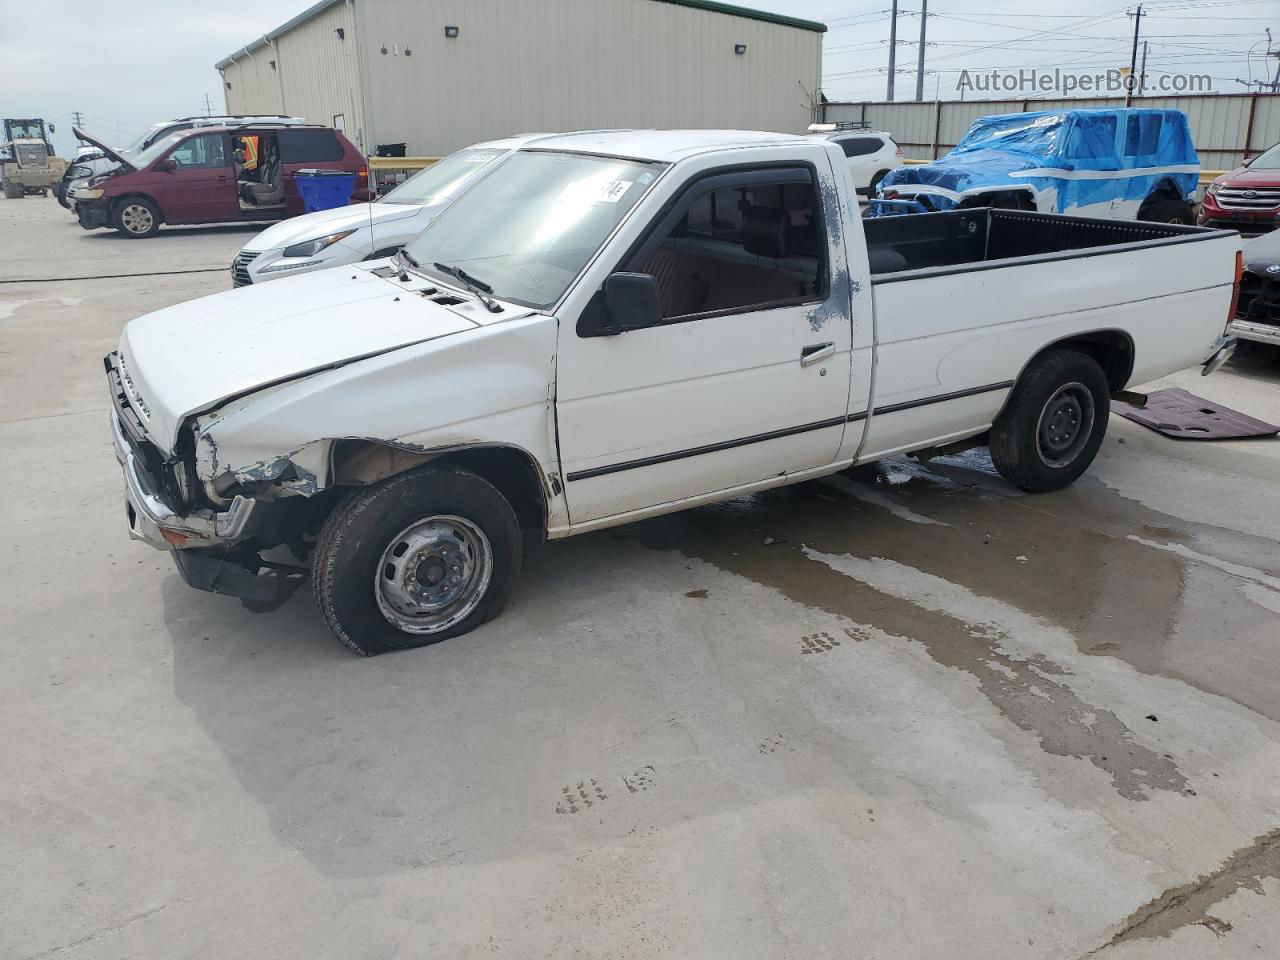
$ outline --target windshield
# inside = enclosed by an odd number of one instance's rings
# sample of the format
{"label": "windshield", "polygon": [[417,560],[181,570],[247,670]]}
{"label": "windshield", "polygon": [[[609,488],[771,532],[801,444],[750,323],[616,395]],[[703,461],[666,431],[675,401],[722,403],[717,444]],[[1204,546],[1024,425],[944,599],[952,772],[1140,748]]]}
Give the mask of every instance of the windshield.
{"label": "windshield", "polygon": [[1269,170],[1276,169],[1280,169],[1280,144],[1276,144],[1255,158],[1250,164],[1250,169],[1264,169]]}
{"label": "windshield", "polygon": [[190,134],[191,130],[181,130],[154,142],[151,146],[128,158],[133,165],[140,169],[144,168],[160,157],[167,151],[181,141]]}
{"label": "windshield", "polygon": [[541,309],[553,305],[664,168],[658,164],[585,155],[521,150],[463,194],[403,249],[425,270],[445,282],[454,280],[430,265],[437,263],[460,268],[491,288],[495,297]]}
{"label": "windshield", "polygon": [[981,149],[1010,149],[1042,156],[1049,156],[1054,152],[1065,125],[1066,117],[1062,115],[1041,115],[1031,118],[1023,114],[1013,114],[1006,116],[979,118],[951,152],[958,153]]}
{"label": "windshield", "polygon": [[448,156],[412,176],[379,199],[379,202],[406,204],[431,204],[447,200],[456,195],[483,170],[489,168],[491,163],[505,155],[507,151],[500,149],[466,149]]}

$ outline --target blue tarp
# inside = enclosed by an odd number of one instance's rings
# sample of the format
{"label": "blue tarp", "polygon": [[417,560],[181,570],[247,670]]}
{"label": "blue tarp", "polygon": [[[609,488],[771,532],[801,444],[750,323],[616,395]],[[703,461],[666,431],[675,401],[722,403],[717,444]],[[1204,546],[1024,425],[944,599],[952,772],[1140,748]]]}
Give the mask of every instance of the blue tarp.
{"label": "blue tarp", "polygon": [[951,152],[930,164],[898,167],[883,178],[879,187],[881,197],[891,191],[905,197],[923,197],[936,209],[951,209],[970,191],[1004,190],[1030,187],[1038,198],[1037,209],[1048,212],[1100,214],[1106,206],[1112,216],[1133,216],[1145,198],[1167,181],[1183,199],[1190,200],[1198,184],[1199,164],[1185,115],[1179,111],[1142,108],[1118,108],[1008,114],[979,118]]}

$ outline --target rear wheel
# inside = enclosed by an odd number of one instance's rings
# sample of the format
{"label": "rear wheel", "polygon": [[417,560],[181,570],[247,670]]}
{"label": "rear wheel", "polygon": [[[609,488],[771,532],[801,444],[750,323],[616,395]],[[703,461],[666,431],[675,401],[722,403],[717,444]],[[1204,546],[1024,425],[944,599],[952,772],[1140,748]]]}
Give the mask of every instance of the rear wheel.
{"label": "rear wheel", "polygon": [[1193,225],[1195,220],[1193,207],[1179,198],[1166,194],[1158,194],[1150,197],[1144,202],[1137,215],[1137,220],[1186,225]]}
{"label": "rear wheel", "polygon": [[1101,366],[1091,357],[1074,349],[1054,350],[1034,359],[1019,379],[991,431],[989,445],[993,463],[1004,478],[1030,492],[1043,492],[1063,488],[1076,480],[1092,462],[1104,438],[1109,416],[1109,385]]}
{"label": "rear wheel", "polygon": [[875,197],[880,184],[889,171],[887,170],[880,170],[875,173],[869,182],[867,193],[868,197]]}
{"label": "rear wheel", "polygon": [[346,646],[364,655],[422,646],[465,633],[499,614],[509,597],[522,564],[522,536],[516,517],[508,501],[486,480],[462,470],[422,468],[357,491],[332,514],[322,530],[313,559],[313,588],[318,606],[331,629]]}
{"label": "rear wheel", "polygon": [[153,201],[144,197],[127,197],[117,202],[113,211],[113,227],[126,237],[137,239],[149,237],[158,232],[160,224],[160,216],[159,209]]}

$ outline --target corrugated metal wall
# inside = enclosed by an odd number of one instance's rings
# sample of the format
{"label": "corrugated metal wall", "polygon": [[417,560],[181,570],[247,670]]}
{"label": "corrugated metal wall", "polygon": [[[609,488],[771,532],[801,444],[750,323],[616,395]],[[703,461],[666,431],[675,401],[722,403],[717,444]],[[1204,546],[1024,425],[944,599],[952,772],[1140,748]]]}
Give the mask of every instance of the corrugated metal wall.
{"label": "corrugated metal wall", "polygon": [[[620,127],[746,127],[802,132],[813,117],[810,97],[820,82],[822,34],[814,31],[649,0],[358,0],[357,11],[368,57],[367,76],[373,143],[405,141],[410,154],[441,155],[471,143],[521,132]],[[456,40],[444,37],[446,24],[460,28]],[[734,54],[734,43],[747,43],[746,55]]]}
{"label": "corrugated metal wall", "polygon": [[[948,151],[978,117],[1011,112],[1124,106],[1123,98],[1075,99],[1051,100],[1002,100],[955,102],[899,102],[833,103],[825,105],[825,119],[829,122],[866,119],[874,128],[891,133],[910,158],[928,159]],[[1132,105],[1180,110],[1186,113],[1203,169],[1231,169],[1247,154],[1254,155],[1280,140],[1280,94],[1224,94],[1134,98]]]}
{"label": "corrugated metal wall", "polygon": [[[224,92],[228,114],[282,113],[303,117],[310,122],[333,126],[336,116],[350,139],[358,145],[364,121],[361,103],[358,60],[359,46],[353,9],[350,4],[338,3],[223,68]],[[344,30],[343,39],[335,31]]]}

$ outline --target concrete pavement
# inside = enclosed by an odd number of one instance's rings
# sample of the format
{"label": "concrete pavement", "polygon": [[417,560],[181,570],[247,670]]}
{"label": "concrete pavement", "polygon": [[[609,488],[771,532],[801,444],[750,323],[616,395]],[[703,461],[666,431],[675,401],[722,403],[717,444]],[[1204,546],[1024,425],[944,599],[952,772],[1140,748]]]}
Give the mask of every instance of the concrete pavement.
{"label": "concrete pavement", "polygon": [[[186,588],[165,556],[126,539],[119,471],[110,449],[101,361],[129,317],[229,286],[225,266],[250,233],[230,227],[168,232],[139,243],[86,234],[51,200],[0,202],[0,279],[209,269],[210,273],[0,284],[0,514],[10,547],[0,557],[0,770],[0,957],[613,958],[1185,958],[1270,956],[1280,938],[1280,441],[1176,443],[1113,416],[1101,457],[1080,484],[1055,495],[1024,496],[997,478],[983,450],[930,465],[891,460],[872,482],[835,478],[550,545],[530,557],[509,611],[478,632],[424,650],[366,660],[350,656],[326,631],[304,590],[268,615]],[[1280,368],[1252,358],[1206,379],[1184,372],[1170,382],[1280,422]]]}

